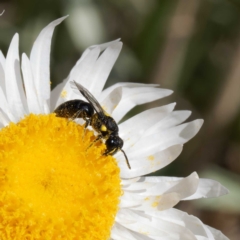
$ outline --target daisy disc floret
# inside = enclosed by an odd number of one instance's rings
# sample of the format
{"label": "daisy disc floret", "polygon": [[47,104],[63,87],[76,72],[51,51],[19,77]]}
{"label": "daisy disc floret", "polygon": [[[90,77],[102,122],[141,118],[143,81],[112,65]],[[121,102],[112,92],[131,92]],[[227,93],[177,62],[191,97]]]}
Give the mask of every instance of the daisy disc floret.
{"label": "daisy disc floret", "polygon": [[196,135],[204,121],[200,120],[184,123],[190,115],[190,111],[174,111],[175,103],[147,110],[119,124],[119,135],[124,141],[124,149],[130,162],[131,170],[126,164],[123,154],[119,152],[113,156],[103,156],[107,146],[103,140],[91,145],[97,135],[91,127],[85,128],[83,119],[75,120],[57,117],[53,112],[61,104],[69,100],[78,99],[86,100],[80,93],[73,90],[69,84],[73,80],[82,85],[97,99],[103,109],[119,123],[128,111],[137,105],[153,101],[170,95],[172,91],[160,88],[152,84],[118,83],[104,90],[105,83],[122,47],[122,43],[118,40],[104,44],[92,46],[86,49],[65,80],[51,91],[49,65],[51,40],[54,29],[65,18],[60,18],[51,23],[41,31],[34,44],[29,57],[24,53],[20,62],[17,33],[13,38],[6,57],[0,52],[0,212],[0,239],[9,240],[13,239],[24,240],[29,239],[104,240],[112,239],[117,240],[164,239],[179,240],[228,239],[221,232],[204,224],[197,218],[173,208],[179,201],[210,197],[217,197],[227,193],[226,189],[216,181],[199,178],[195,172],[185,178],[169,177],[144,177],[144,175],[158,170],[169,164],[179,156],[185,143]]}
{"label": "daisy disc floret", "polygon": [[30,114],[16,124],[12,123],[0,131],[1,166],[0,171],[1,178],[0,209],[0,216],[1,236],[10,239],[26,239],[30,235],[34,239],[75,239],[76,235],[81,239],[107,239],[110,233],[109,229],[113,225],[119,202],[119,197],[121,193],[119,171],[115,160],[111,156],[105,157],[101,153],[105,147],[101,142],[97,148],[92,148],[86,153],[86,149],[94,138],[93,133],[89,131],[85,132],[82,126],[64,119],[56,118],[54,114],[44,115],[36,115]]}

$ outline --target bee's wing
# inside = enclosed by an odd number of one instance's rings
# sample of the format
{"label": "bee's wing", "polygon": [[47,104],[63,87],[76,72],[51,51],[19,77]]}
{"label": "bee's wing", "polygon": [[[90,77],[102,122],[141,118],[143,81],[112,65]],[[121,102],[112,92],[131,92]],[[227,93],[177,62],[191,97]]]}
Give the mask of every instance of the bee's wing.
{"label": "bee's wing", "polygon": [[74,81],[72,81],[70,82],[74,89],[76,87],[81,93],[88,101],[93,107],[98,114],[103,117],[105,116],[104,111],[99,103],[91,93],[84,87],[80,84]]}

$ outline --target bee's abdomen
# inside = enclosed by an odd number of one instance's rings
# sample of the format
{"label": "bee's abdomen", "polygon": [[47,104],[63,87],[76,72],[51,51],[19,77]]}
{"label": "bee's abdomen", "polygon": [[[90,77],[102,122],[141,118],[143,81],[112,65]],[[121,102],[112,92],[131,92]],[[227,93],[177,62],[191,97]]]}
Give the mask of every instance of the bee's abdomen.
{"label": "bee's abdomen", "polygon": [[80,100],[72,100],[65,102],[60,105],[55,109],[54,113],[56,113],[56,116],[59,117],[70,118],[74,116],[77,112],[79,112],[78,117],[79,118],[91,117],[93,115],[94,111],[93,107],[87,102]]}

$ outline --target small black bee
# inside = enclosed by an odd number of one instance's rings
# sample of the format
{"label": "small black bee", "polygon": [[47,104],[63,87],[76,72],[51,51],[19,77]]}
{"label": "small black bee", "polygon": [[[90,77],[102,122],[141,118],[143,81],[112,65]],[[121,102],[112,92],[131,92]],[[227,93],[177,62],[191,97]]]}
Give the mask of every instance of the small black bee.
{"label": "small black bee", "polygon": [[107,115],[93,95],[85,88],[80,84],[73,81],[73,82],[77,88],[81,93],[89,102],[82,101],[77,99],[68,101],[60,105],[56,108],[54,112],[57,117],[69,118],[72,119],[81,118],[86,121],[85,127],[86,129],[89,125],[99,134],[92,144],[90,146],[101,139],[105,139],[106,148],[107,148],[103,155],[111,155],[115,154],[119,150],[124,154],[128,168],[131,169],[130,164],[127,157],[125,153],[122,149],[123,145],[123,140],[119,137],[118,133],[119,131],[118,126],[113,118]]}

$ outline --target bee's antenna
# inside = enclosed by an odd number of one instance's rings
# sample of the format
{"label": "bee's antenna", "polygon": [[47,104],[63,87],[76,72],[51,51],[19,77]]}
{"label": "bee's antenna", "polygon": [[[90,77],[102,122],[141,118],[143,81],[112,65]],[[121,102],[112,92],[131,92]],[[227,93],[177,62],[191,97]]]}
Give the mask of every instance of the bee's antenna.
{"label": "bee's antenna", "polygon": [[129,169],[131,169],[131,167],[129,161],[125,152],[121,149],[119,150],[124,154],[126,161],[127,164]]}

